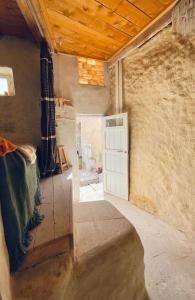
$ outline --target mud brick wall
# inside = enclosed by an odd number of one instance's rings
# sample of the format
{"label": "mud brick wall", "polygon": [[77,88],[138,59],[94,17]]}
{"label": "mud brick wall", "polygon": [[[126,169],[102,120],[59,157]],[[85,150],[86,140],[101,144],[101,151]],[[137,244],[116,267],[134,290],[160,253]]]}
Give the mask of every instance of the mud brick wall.
{"label": "mud brick wall", "polygon": [[40,73],[39,69],[40,61],[39,48],[32,42],[18,38],[6,36],[0,39],[0,66],[9,67],[13,69],[15,92],[15,96],[0,96],[0,135],[10,140],[15,143],[30,143],[36,145],[39,143],[40,139]]}

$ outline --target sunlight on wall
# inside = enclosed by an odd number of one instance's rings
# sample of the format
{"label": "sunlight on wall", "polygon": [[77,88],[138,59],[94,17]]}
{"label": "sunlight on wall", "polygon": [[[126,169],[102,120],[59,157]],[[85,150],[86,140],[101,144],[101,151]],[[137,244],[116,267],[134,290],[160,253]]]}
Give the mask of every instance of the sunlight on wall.
{"label": "sunlight on wall", "polygon": [[78,61],[79,77],[79,82],[80,84],[93,85],[103,86],[105,85],[104,78],[104,62],[93,59],[86,58],[82,57],[78,57]]}

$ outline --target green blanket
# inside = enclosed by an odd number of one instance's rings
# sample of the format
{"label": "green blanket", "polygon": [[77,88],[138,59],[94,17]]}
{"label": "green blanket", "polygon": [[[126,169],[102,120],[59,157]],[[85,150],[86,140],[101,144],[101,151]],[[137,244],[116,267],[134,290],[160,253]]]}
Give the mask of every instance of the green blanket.
{"label": "green blanket", "polygon": [[31,241],[31,237],[29,231],[37,225],[41,223],[42,218],[38,212],[37,207],[40,203],[40,200],[38,168],[36,164],[30,165],[18,151],[6,154],[4,157],[0,157],[0,201],[6,242],[8,250],[10,263],[10,271],[15,272],[22,262],[27,251],[27,248]]}

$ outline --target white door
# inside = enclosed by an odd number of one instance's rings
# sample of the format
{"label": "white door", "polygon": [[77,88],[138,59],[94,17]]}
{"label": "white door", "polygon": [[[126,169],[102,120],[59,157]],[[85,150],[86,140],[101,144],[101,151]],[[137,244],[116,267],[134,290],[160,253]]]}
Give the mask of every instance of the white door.
{"label": "white door", "polygon": [[103,166],[104,188],[104,192],[109,193],[121,198],[128,200],[129,186],[129,166],[128,159],[129,161],[128,129],[128,117],[127,113],[118,114],[106,117],[103,118]]}

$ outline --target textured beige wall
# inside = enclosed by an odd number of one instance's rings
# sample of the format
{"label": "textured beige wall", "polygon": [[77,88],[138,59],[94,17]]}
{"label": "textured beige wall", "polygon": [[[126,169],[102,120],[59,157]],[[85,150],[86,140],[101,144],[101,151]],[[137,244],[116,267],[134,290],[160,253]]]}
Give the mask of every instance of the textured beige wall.
{"label": "textured beige wall", "polygon": [[91,114],[104,114],[108,111],[110,103],[109,88],[109,78],[107,69],[107,65],[105,65],[105,86],[99,86],[83,85],[79,84],[78,65],[76,56],[65,55],[55,54],[53,56],[54,67],[55,83],[55,92],[57,96],[63,97],[72,101],[75,109],[76,113]]}
{"label": "textured beige wall", "polygon": [[195,221],[194,217],[195,213],[195,187],[194,183],[195,173],[195,70],[195,44],[192,36],[185,39],[178,35],[173,34],[171,29],[166,29],[164,32],[137,51],[136,55],[127,57],[123,62],[124,74],[124,110],[129,112],[130,124],[130,138],[131,142],[130,159],[130,200],[140,207],[150,212],[158,215],[163,219],[188,233],[195,233]]}
{"label": "textured beige wall", "polygon": [[0,97],[0,135],[5,137],[16,143],[29,143],[38,144],[40,137],[40,91],[39,50],[37,46],[31,42],[26,40],[6,36],[0,39],[0,66],[10,67],[13,69],[15,89],[16,94],[12,97]]}
{"label": "textured beige wall", "polygon": [[5,300],[11,300],[10,278],[9,269],[8,255],[6,246],[5,241],[3,228],[1,212],[1,207],[0,209],[0,299]]}

